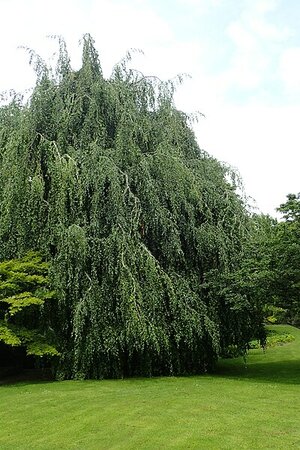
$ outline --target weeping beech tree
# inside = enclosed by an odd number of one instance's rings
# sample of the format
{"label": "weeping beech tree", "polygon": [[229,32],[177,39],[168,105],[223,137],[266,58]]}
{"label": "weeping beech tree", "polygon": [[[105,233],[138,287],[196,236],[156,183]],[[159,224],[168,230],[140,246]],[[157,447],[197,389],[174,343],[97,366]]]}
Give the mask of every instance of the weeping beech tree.
{"label": "weeping beech tree", "polygon": [[176,82],[163,82],[128,68],[126,58],[116,65],[110,78],[104,79],[96,50],[89,34],[83,37],[82,67],[77,71],[72,70],[64,41],[59,39],[59,58],[54,72],[31,50],[30,61],[36,70],[37,82],[29,101],[25,105],[16,94],[10,103],[0,109],[0,260],[17,257],[32,249],[43,252],[51,263],[51,279],[58,298],[58,305],[45,311],[55,330],[61,356],[58,371],[61,378],[95,378],[140,375],[194,373],[210,370],[219,355],[229,346],[244,349],[261,322],[250,301],[224,284],[224,277],[233,273],[239,262],[248,232],[248,217],[242,200],[236,193],[235,181],[229,180],[227,168],[199,148],[189,124],[189,117],[174,107],[173,96]]}

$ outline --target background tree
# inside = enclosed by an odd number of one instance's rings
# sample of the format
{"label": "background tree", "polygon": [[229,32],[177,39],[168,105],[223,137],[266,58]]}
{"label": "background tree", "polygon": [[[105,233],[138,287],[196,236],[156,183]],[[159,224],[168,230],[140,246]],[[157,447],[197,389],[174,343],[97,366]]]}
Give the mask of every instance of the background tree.
{"label": "background tree", "polygon": [[[104,79],[96,50],[90,35],[83,37],[82,68],[77,71],[72,71],[64,42],[59,38],[60,49],[57,68],[53,73],[32,51],[30,57],[37,73],[37,84],[27,106],[15,101],[0,113],[4,129],[1,135],[0,192],[0,259],[12,257],[32,248],[38,248],[51,258],[51,279],[58,296],[58,307],[48,313],[59,339],[61,356],[59,373],[62,378],[187,373],[206,371],[213,366],[222,349],[233,343],[240,349],[245,349],[249,336],[262,327],[259,315],[251,313],[251,297],[246,305],[236,297],[224,301],[224,292],[211,283],[215,274],[228,276],[236,270],[250,231],[249,218],[242,200],[237,194],[234,173],[199,148],[189,124],[190,117],[174,108],[173,95],[176,83],[181,81],[180,77],[171,82],[145,76],[127,67],[129,56],[116,65],[109,80]],[[230,334],[225,331],[230,325]]]}
{"label": "background tree", "polygon": [[[283,220],[279,221],[263,215],[254,215],[251,220],[252,230],[238,271],[233,276],[236,285],[244,291],[246,288],[254,303],[254,299],[264,307],[265,320],[276,322],[288,322],[296,325],[300,323],[300,248],[299,240],[300,236],[300,195],[289,194],[285,203],[281,205],[277,210],[283,214]],[[228,284],[228,290],[232,290],[233,282]]]}
{"label": "background tree", "polygon": [[300,325],[300,194],[289,194],[285,203],[280,205],[278,211],[283,214],[283,221],[279,222],[275,229],[272,245],[272,253],[271,268],[274,273],[274,292],[276,292],[275,301],[275,305],[283,308],[287,311],[286,320],[293,324]]}

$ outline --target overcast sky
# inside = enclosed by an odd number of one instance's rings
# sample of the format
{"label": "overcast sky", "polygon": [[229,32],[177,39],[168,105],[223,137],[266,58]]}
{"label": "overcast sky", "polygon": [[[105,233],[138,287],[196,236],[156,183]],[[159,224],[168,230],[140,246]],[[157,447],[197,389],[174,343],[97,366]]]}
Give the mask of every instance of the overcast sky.
{"label": "overcast sky", "polygon": [[80,50],[78,42],[84,33],[88,32],[94,37],[105,76],[109,76],[113,65],[121,59],[130,48],[137,48],[144,51],[144,55],[137,55],[131,65],[149,75],[156,75],[164,79],[172,78],[179,73],[187,73],[191,75],[179,89],[176,95],[176,106],[186,112],[199,111],[205,115],[194,127],[200,147],[219,159],[237,168],[243,178],[247,195],[255,199],[257,207],[264,213],[275,214],[274,208],[284,201],[286,194],[300,191],[299,175],[300,161],[300,0],[63,0],[0,0],[0,54],[1,60],[0,91],[11,88],[23,90],[35,84],[25,51],[16,47],[23,45],[34,49],[46,59],[56,50],[55,42],[46,36],[58,33],[65,38],[75,69],[80,65]]}

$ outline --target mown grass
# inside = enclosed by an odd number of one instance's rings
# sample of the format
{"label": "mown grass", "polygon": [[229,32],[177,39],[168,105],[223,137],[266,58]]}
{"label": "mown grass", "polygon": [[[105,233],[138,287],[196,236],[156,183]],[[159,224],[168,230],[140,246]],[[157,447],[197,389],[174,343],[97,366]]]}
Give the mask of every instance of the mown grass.
{"label": "mown grass", "polygon": [[251,350],[245,366],[243,359],[225,360],[220,363],[216,375],[208,376],[73,382],[75,381],[7,384],[0,387],[0,450],[89,449],[232,449],[300,449],[300,330],[287,326],[270,326],[270,328],[293,334],[296,339],[290,343],[268,349],[265,353],[259,349]]}

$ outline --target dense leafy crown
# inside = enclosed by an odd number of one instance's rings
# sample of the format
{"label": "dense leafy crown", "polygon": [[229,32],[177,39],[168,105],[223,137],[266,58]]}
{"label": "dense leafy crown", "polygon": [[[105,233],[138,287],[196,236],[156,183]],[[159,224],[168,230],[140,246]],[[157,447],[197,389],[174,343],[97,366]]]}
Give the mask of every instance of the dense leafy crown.
{"label": "dense leafy crown", "polygon": [[49,290],[49,281],[47,275],[49,266],[41,257],[38,253],[30,252],[23,258],[0,262],[0,342],[12,347],[19,346],[25,347],[28,355],[43,356],[58,356],[58,350],[47,342],[45,331],[41,329],[41,317],[37,308],[42,307],[46,301],[52,299],[56,293]]}
{"label": "dense leafy crown", "polygon": [[162,82],[154,77],[147,77],[127,67],[126,59],[116,65],[110,78],[104,80],[97,53],[90,35],[85,35],[83,41],[82,69],[73,72],[63,40],[59,39],[60,51],[55,74],[33,53],[31,58],[37,72],[37,84],[28,104],[24,108],[16,96],[10,105],[0,110],[0,221],[1,259],[20,254],[30,248],[38,248],[52,258],[51,279],[59,298],[59,307],[51,312],[62,352],[60,372],[63,377],[97,377],[135,374],[178,373],[206,370],[214,362],[222,347],[232,344],[242,347],[246,345],[252,321],[249,306],[232,294],[228,296],[212,288],[219,275],[234,271],[247,233],[247,217],[243,203],[236,193],[234,183],[228,181],[228,169],[198,147],[187,115],[175,109],[173,102],[174,82]]}

